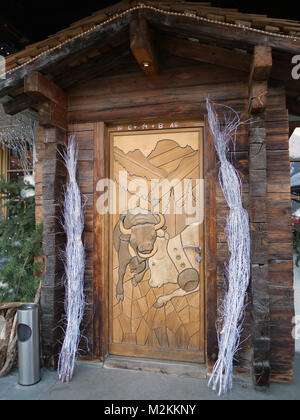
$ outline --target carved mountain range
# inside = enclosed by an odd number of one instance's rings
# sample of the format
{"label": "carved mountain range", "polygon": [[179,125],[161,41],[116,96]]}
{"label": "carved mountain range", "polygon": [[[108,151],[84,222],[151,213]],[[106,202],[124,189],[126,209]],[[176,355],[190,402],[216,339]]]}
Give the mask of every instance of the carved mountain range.
{"label": "carved mountain range", "polygon": [[167,179],[171,180],[175,178],[182,179],[195,168],[198,167],[199,162],[198,153],[189,146],[181,147],[176,141],[167,139],[158,141],[155,148],[146,158],[139,149],[125,153],[117,147],[114,148],[114,159],[127,171],[130,176],[140,177],[148,179]]}

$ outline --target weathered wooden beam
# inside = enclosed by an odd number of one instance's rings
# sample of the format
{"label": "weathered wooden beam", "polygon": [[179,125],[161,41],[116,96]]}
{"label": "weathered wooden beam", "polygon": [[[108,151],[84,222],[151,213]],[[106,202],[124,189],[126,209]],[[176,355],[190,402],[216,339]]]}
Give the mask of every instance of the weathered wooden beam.
{"label": "weathered wooden beam", "polygon": [[[241,71],[250,74],[253,57],[251,54],[242,52],[235,50],[218,46],[185,39],[181,39],[174,36],[159,36],[156,41],[158,48],[162,51],[180,57],[194,60],[200,62],[212,64]],[[290,83],[294,90],[297,87],[295,82],[292,78],[292,66],[289,61],[277,60],[274,59],[269,78],[283,82]]]}
{"label": "weathered wooden beam", "polygon": [[263,81],[268,80],[271,71],[272,65],[272,51],[271,47],[266,46],[262,45],[256,45],[254,48],[253,60],[252,61],[249,81],[249,85],[251,85],[253,81]]}
{"label": "weathered wooden beam", "polygon": [[262,34],[258,32],[245,30],[243,27],[239,28],[221,25],[217,25],[213,23],[203,21],[199,22],[195,19],[185,16],[166,14],[159,14],[151,10],[144,10],[144,16],[149,22],[156,27],[162,27],[171,31],[176,27],[176,33],[195,37],[205,35],[213,39],[221,39],[233,41],[245,44],[246,45],[265,45],[282,51],[286,53],[297,54],[299,53],[300,45],[300,41],[291,39],[284,38],[273,35]]}
{"label": "weathered wooden beam", "polygon": [[[0,88],[0,98],[2,98],[6,96],[11,96],[12,94],[16,95],[16,91],[17,93],[20,89],[21,92],[20,95],[23,91],[23,84],[24,84],[22,79],[20,79],[12,85],[10,85],[6,87]],[[1,81],[0,79],[0,83],[1,85]]]}
{"label": "weathered wooden beam", "polygon": [[266,107],[267,103],[268,83],[267,81],[256,81],[258,82],[253,82],[251,86],[249,88],[249,113],[253,113],[253,114],[261,112],[263,112]]}
{"label": "weathered wooden beam", "polygon": [[65,144],[66,140],[66,134],[65,130],[55,127],[44,128],[44,143],[55,143],[59,145],[64,144]]}
{"label": "weathered wooden beam", "polygon": [[31,97],[24,93],[24,94],[19,95],[14,98],[3,104],[4,111],[9,115],[14,115],[30,107],[37,102]]}
{"label": "weathered wooden beam", "polygon": [[133,54],[138,63],[145,75],[150,76],[156,74],[158,70],[158,65],[156,53],[154,45],[148,24],[145,18],[140,14],[138,19],[133,19],[130,24],[130,47]]}
{"label": "weathered wooden beam", "polygon": [[67,121],[67,108],[61,106],[55,103],[51,102],[46,103],[42,104],[39,110],[39,122],[41,126],[50,127],[56,127],[67,131],[68,122]]}
{"label": "weathered wooden beam", "polygon": [[184,58],[186,58],[205,63],[213,64],[224,67],[230,68],[248,73],[249,73],[252,59],[251,54],[244,53],[213,45],[204,44],[196,41],[191,41],[168,36],[158,38],[157,42],[158,48],[167,53]]}
{"label": "weathered wooden beam", "polygon": [[252,319],[251,328],[252,350],[252,375],[255,386],[261,389],[269,386],[270,380],[270,314],[268,276],[268,236],[267,203],[267,162],[266,139],[265,117],[264,113],[255,116],[256,124],[250,128],[249,145],[249,193],[250,215],[251,239],[251,313]]}
{"label": "weathered wooden beam", "polygon": [[31,97],[36,101],[43,102],[48,101],[48,100],[63,107],[67,107],[68,99],[67,94],[58,86],[54,83],[49,80],[38,71],[34,71],[24,76],[24,93]]}
{"label": "weathered wooden beam", "polygon": [[249,112],[254,113],[263,112],[266,107],[267,103],[268,84],[268,80],[272,67],[272,51],[271,47],[266,46],[262,45],[256,45],[254,48],[253,59],[252,61],[249,79]]}
{"label": "weathered wooden beam", "polygon": [[252,313],[252,326],[251,330],[252,342],[252,375],[255,386],[260,389],[268,387],[270,383],[270,373],[271,373],[270,358],[270,307],[268,285],[268,264],[262,265],[252,264],[251,275]]}
{"label": "weathered wooden beam", "polygon": [[61,321],[63,314],[64,289],[61,282],[64,271],[64,267],[59,255],[65,247],[65,243],[66,239],[61,226],[60,221],[62,217],[61,212],[61,207],[63,188],[67,179],[66,169],[61,157],[62,146],[60,145],[64,140],[66,136],[65,130],[55,129],[52,127],[43,129],[43,137],[39,140],[43,143],[44,151],[43,157],[37,156],[42,162],[42,178],[43,232],[43,252],[45,260],[45,272],[43,277],[42,286],[41,300],[43,331],[42,340],[44,362],[47,367],[56,369],[62,338],[62,332],[60,328],[56,328]]}

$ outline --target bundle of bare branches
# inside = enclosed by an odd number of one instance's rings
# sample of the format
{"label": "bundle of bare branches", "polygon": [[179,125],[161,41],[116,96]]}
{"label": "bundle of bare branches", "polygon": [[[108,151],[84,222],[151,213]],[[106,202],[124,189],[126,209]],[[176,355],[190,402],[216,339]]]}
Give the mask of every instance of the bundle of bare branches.
{"label": "bundle of bare branches", "polygon": [[218,336],[219,340],[219,352],[218,359],[214,367],[209,383],[220,395],[225,393],[232,387],[234,358],[239,348],[244,315],[245,302],[250,276],[250,230],[248,213],[243,207],[240,175],[227,158],[228,147],[231,141],[235,141],[237,130],[242,123],[238,114],[232,109],[227,107],[224,115],[225,121],[221,124],[209,100],[207,100],[208,121],[214,138],[215,147],[220,161],[219,176],[219,182],[229,209],[225,231],[230,255],[229,263],[225,266],[225,272],[228,283],[228,290],[222,303],[221,312],[222,329]]}
{"label": "bundle of bare branches", "polygon": [[78,150],[76,144],[75,137],[72,136],[63,157],[68,173],[68,181],[64,197],[63,206],[63,215],[64,219],[63,224],[67,239],[66,249],[64,253],[65,277],[65,314],[66,328],[62,348],[59,356],[58,369],[59,379],[63,382],[68,382],[72,379],[80,336],[80,325],[84,314],[85,302],[84,289],[85,251],[82,236],[84,225],[84,208],[85,202],[82,202],[82,198],[78,184],[76,180],[76,174],[78,155]]}

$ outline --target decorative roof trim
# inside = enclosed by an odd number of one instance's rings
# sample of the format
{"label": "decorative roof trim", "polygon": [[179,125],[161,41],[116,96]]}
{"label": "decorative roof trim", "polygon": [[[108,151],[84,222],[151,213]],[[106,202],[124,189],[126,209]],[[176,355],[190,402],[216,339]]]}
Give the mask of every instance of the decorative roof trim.
{"label": "decorative roof trim", "polygon": [[127,14],[137,10],[141,10],[146,9],[151,10],[157,13],[168,15],[186,17],[193,19],[200,22],[204,22],[216,25],[242,29],[245,31],[257,33],[275,38],[288,39],[295,41],[300,41],[300,37],[276,33],[251,27],[241,24],[235,24],[207,18],[198,15],[189,11],[181,12],[171,11],[140,3],[121,12],[113,15],[102,22],[95,25],[91,28],[67,39],[31,58],[27,61],[0,75],[0,79],[13,72],[22,68],[48,53],[57,49],[67,44],[75,39],[82,37],[107,24],[122,17]]}

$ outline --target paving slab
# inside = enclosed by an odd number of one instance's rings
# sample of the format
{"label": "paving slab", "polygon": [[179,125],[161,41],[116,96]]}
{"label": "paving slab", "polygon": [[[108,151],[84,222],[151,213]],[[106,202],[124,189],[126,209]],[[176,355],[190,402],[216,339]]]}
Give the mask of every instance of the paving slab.
{"label": "paving slab", "polygon": [[0,400],[99,400],[148,401],[163,400],[167,401],[206,400],[300,400],[300,354],[296,354],[295,378],[292,384],[280,384],[274,383],[267,392],[260,392],[255,390],[250,382],[239,379],[235,379],[233,390],[223,397],[219,398],[216,393],[207,387],[207,379],[200,379],[167,374],[138,371],[133,371],[126,369],[108,369],[99,364],[82,362],[77,362],[73,379],[70,384],[64,384],[58,381],[57,372],[42,369],[42,379],[38,384],[28,387],[24,387],[17,384],[18,376],[16,370],[8,376],[0,379]]}
{"label": "paving slab", "polygon": [[4,378],[0,378],[0,400],[124,400],[146,401],[163,400],[169,401],[202,400],[300,400],[300,267],[294,266],[295,307],[296,321],[296,331],[299,337],[296,341],[295,380],[290,384],[281,384],[273,383],[268,391],[260,392],[254,389],[252,383],[239,379],[235,379],[233,390],[224,396],[218,397],[207,385],[207,379],[203,379],[167,374],[135,371],[126,369],[111,369],[105,368],[100,364],[84,362],[77,362],[73,379],[70,384],[64,384],[58,381],[57,373],[46,369],[42,369],[42,380],[36,385],[25,387],[18,384],[18,374],[16,370]]}

